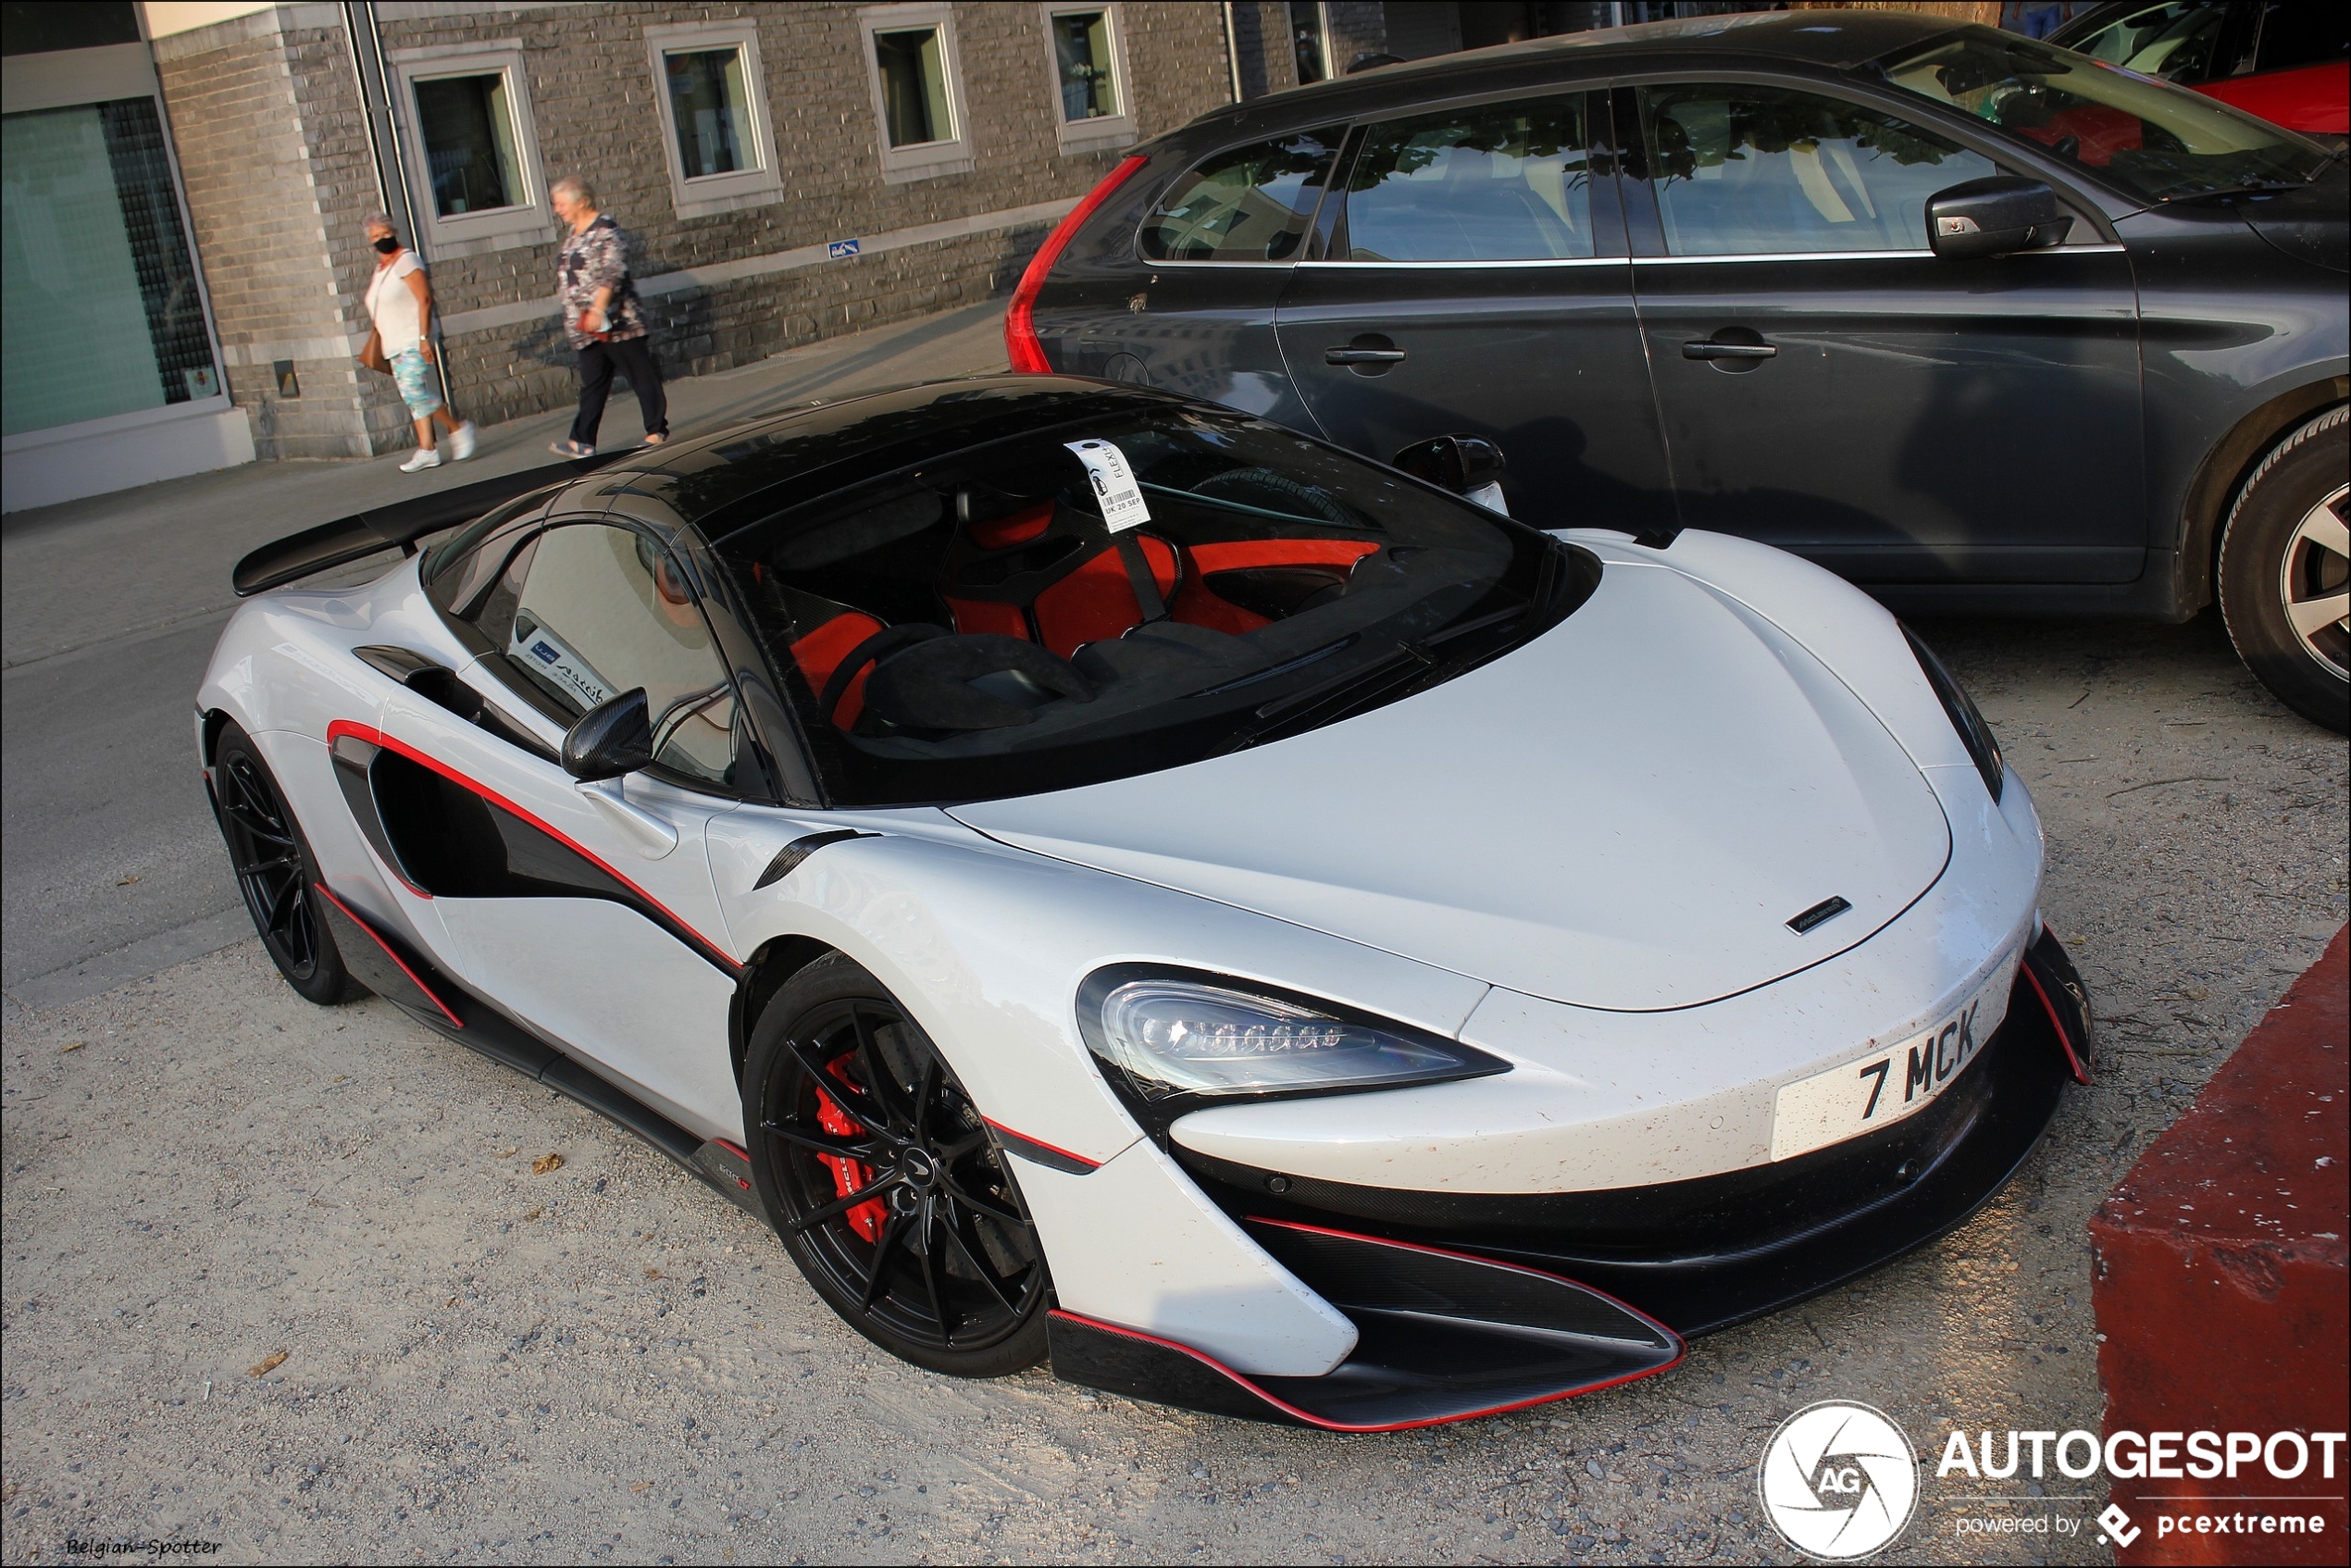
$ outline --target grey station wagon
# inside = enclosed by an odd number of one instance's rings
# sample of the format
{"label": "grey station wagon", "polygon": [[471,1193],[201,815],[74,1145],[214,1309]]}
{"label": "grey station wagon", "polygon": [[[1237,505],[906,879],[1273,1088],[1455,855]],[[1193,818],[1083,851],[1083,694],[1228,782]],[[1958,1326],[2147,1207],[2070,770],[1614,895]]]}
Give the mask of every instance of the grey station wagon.
{"label": "grey station wagon", "polygon": [[2351,703],[2351,627],[2346,627],[2346,183],[2341,153],[2190,92],[2019,37],[1922,14],[1810,12],[1657,23],[1391,66],[1215,111],[1127,158],[1046,243],[1014,297],[1006,328],[1014,367],[1101,376],[1223,401],[1385,459],[1440,434],[1475,434],[1503,449],[1507,508],[1536,525],[1619,527],[1663,540],[1684,525],[1760,538],[1834,568],[1900,609],[2187,618],[2218,598],[2237,647],[2270,691],[2310,718],[2342,730]]}

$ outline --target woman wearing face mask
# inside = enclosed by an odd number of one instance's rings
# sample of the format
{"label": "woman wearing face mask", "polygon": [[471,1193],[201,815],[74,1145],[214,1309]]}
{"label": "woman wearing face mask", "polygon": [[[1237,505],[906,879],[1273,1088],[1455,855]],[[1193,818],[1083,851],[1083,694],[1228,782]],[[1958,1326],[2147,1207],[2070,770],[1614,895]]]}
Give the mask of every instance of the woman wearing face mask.
{"label": "woman wearing face mask", "polygon": [[450,434],[450,455],[458,462],[469,458],[475,450],[476,429],[471,421],[459,422],[440,399],[431,371],[434,356],[429,331],[432,299],[429,280],[420,260],[402,244],[389,218],[379,214],[368,219],[366,231],[379,260],[366,294],[367,306],[385,357],[414,423],[418,449],[400,468],[411,473],[441,466],[442,458],[435,444],[433,426],[437,420]]}

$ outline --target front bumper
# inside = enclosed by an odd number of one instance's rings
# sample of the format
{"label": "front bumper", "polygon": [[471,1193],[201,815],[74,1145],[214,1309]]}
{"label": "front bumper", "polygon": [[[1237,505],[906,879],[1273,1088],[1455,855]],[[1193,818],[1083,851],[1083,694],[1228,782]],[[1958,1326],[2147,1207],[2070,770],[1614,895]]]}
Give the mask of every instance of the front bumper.
{"label": "front bumper", "polygon": [[1882,1131],[1787,1160],[1697,1179],[1578,1193],[1469,1194],[1376,1188],[1250,1167],[1176,1145],[1170,1152],[1203,1191],[1290,1272],[1354,1323],[1362,1338],[1350,1358],[1322,1377],[1247,1376],[1191,1346],[1071,1313],[1055,1313],[1051,1331],[1054,1370],[1065,1379],[1159,1403],[1339,1430],[1380,1430],[1473,1418],[1664,1372],[1681,1358],[1683,1339],[1776,1310],[1876,1268],[1956,1228],[1990,1201],[2040,1142],[2071,1081],[2087,1082],[2093,1055],[2085,991],[2059,942],[2045,928],[2020,965],[2006,1018],[1964,1075],[1924,1110]]}
{"label": "front bumper", "polygon": [[2054,935],[2044,929],[2020,966],[2006,1017],[1968,1073],[1924,1110],[1879,1132],[1790,1159],[1690,1180],[1587,1192],[1475,1194],[1382,1189],[1250,1168],[1177,1146],[1174,1156],[1213,1200],[1234,1217],[1289,1220],[1463,1251],[1545,1270],[1604,1291],[1685,1335],[1702,1334],[1780,1308],[1882,1265],[1960,1225],[1993,1196],[2037,1144],[2057,1112],[2066,1082],[2089,1071],[2088,1020],[2079,977]]}

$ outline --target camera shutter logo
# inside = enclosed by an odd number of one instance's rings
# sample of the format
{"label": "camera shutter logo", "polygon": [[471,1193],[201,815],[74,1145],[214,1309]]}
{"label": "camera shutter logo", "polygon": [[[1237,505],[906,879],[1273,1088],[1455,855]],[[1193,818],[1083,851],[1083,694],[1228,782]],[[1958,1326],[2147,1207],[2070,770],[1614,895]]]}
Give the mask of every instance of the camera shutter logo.
{"label": "camera shutter logo", "polygon": [[1896,1539],[1909,1524],[1917,1500],[1918,1481],[1915,1453],[1906,1435],[1884,1413],[1865,1404],[1831,1400],[1809,1406],[1785,1420],[1767,1442],[1759,1469],[1759,1490],[1763,1510],[1789,1545],[1819,1560],[1846,1561],[1870,1556]]}

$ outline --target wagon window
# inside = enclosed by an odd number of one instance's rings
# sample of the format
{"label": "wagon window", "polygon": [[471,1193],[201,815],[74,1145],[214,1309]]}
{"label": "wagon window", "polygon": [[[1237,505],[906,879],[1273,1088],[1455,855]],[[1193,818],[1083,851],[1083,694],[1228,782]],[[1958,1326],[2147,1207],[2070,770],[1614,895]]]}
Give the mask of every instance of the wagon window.
{"label": "wagon window", "polygon": [[1300,132],[1221,152],[1192,167],[1172,185],[1144,226],[1140,243],[1146,258],[1175,261],[1288,261],[1296,258],[1334,161],[1342,132],[1337,128]]}

